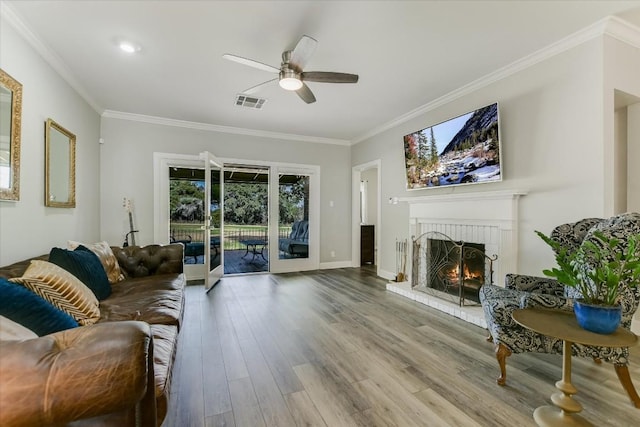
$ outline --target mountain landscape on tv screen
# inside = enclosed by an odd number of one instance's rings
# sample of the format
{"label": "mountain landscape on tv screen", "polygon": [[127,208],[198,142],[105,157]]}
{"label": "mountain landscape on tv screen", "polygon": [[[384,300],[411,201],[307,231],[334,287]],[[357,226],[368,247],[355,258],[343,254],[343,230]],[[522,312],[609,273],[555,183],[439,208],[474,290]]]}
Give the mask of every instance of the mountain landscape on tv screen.
{"label": "mountain landscape on tv screen", "polygon": [[499,130],[498,121],[498,107],[497,102],[467,114],[405,136],[404,141],[407,183],[407,189],[414,189],[452,185],[498,181],[501,179]]}

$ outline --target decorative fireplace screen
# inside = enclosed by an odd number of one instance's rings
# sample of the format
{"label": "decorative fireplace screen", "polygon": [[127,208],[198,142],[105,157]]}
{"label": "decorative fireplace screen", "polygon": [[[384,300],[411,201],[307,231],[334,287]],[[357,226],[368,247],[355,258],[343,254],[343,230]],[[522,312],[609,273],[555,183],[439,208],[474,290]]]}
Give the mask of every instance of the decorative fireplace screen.
{"label": "decorative fireplace screen", "polygon": [[497,255],[489,256],[485,253],[484,244],[455,241],[445,234],[438,232],[427,232],[413,239],[412,280],[412,288],[456,303],[460,306],[479,303],[479,289],[485,283],[493,283],[493,262],[497,259]]}

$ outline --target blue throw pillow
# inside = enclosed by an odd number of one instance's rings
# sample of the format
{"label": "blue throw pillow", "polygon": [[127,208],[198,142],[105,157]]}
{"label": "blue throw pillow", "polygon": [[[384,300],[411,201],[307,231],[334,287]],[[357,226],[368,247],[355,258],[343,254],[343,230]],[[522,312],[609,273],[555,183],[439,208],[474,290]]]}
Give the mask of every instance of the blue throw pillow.
{"label": "blue throw pillow", "polygon": [[97,255],[89,249],[81,245],[73,251],[57,248],[52,248],[49,255],[49,262],[57,265],[75,276],[93,292],[98,300],[102,300],[108,297],[111,293],[111,287],[106,273]]}
{"label": "blue throw pillow", "polygon": [[55,307],[50,303],[21,285],[13,283],[4,278],[0,278],[0,315],[20,324],[41,336],[67,329],[77,327],[78,323],[71,316]]}

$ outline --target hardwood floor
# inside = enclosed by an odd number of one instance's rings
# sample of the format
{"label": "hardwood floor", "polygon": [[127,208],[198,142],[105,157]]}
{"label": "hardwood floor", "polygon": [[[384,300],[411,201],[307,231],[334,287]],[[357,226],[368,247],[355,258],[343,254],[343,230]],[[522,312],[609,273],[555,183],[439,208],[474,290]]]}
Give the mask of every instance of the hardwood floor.
{"label": "hardwood floor", "polygon": [[[548,404],[556,382],[561,376],[561,356],[555,355],[519,354],[507,359],[507,386],[501,387],[494,382],[499,373],[492,345],[485,341],[486,331],[478,327],[386,291],[383,280],[376,277],[371,269],[340,269],[313,272],[224,278],[207,296],[200,285],[187,287],[185,317],[174,368],[169,411],[163,427],[208,426],[258,427],[265,426],[535,426],[531,413],[538,406]],[[579,392],[576,397],[584,406],[583,416],[597,426],[640,426],[640,410],[632,407],[610,364],[597,365],[590,360],[574,358],[572,380]],[[640,352],[636,346],[632,351],[630,371],[636,387],[640,387]]]}

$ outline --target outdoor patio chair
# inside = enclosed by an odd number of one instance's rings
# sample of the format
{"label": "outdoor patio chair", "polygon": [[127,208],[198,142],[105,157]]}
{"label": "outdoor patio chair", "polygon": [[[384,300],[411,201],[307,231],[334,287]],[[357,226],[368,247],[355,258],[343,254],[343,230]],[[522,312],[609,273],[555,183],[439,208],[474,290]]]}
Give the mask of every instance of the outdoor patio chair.
{"label": "outdoor patio chair", "polygon": [[279,250],[293,257],[308,257],[308,236],[309,232],[308,227],[309,225],[307,220],[300,220],[294,222],[288,238],[279,238]]}

